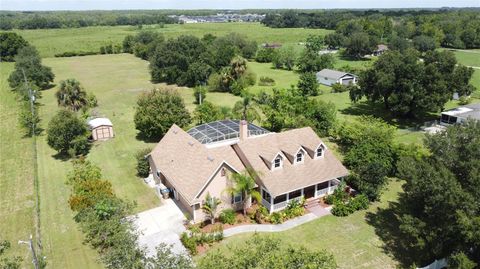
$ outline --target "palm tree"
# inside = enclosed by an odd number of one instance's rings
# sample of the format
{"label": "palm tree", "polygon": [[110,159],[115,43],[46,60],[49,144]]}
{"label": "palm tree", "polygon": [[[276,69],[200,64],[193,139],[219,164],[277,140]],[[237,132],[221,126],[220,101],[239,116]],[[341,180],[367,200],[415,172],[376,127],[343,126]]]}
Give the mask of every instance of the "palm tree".
{"label": "palm tree", "polygon": [[262,201],[261,200],[261,196],[259,192],[255,190],[255,179],[258,175],[257,172],[252,169],[248,169],[242,173],[232,173],[229,178],[234,182],[234,186],[226,190],[232,195],[236,195],[241,193],[243,198],[243,214],[246,215],[247,208],[250,206],[251,198],[252,198],[258,202]]}
{"label": "palm tree", "polygon": [[210,196],[210,195],[211,194],[207,193],[204,204],[202,207],[203,210],[208,216],[210,219],[212,225],[213,223],[214,225],[216,213],[217,215],[218,205],[222,202],[218,198]]}
{"label": "palm tree", "polygon": [[60,82],[60,87],[56,94],[58,105],[65,107],[73,111],[77,111],[88,104],[87,93],[76,79],[69,79]]}
{"label": "palm tree", "polygon": [[240,118],[252,122],[256,120],[260,120],[261,118],[256,106],[255,105],[251,96],[247,94],[245,94],[242,100],[236,102],[232,110],[233,115],[234,114],[235,118]]}

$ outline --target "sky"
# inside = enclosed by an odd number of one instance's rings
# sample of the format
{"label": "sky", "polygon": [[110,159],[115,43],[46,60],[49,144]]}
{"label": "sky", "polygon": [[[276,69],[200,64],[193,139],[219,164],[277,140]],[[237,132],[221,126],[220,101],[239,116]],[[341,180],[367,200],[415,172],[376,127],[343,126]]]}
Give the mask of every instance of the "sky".
{"label": "sky", "polygon": [[289,9],[321,9],[344,8],[404,8],[427,7],[480,7],[480,0],[390,0],[0,0],[0,10],[82,10],[141,9],[250,9],[278,9],[282,8]]}

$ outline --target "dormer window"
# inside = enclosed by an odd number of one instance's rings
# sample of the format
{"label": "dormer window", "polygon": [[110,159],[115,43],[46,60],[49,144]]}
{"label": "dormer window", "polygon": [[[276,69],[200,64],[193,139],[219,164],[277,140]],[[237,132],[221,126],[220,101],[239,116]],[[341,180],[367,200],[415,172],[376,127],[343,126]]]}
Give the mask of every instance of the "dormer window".
{"label": "dormer window", "polygon": [[323,145],[321,145],[316,149],[315,156],[317,158],[323,157],[325,149]]}
{"label": "dormer window", "polygon": [[301,148],[297,153],[295,157],[295,163],[303,163],[304,159],[305,153]]}
{"label": "dormer window", "polygon": [[272,168],[273,169],[281,168],[283,164],[283,161],[281,156],[279,155],[276,155],[278,156],[274,159],[273,163]]}

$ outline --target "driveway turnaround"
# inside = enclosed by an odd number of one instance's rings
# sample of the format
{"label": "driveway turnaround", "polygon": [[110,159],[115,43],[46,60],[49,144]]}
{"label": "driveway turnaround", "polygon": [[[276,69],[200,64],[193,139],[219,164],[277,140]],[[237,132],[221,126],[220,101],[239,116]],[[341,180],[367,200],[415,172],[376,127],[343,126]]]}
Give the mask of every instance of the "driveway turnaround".
{"label": "driveway turnaround", "polygon": [[147,255],[152,256],[156,253],[155,249],[159,244],[164,243],[168,245],[172,245],[172,251],[175,253],[188,253],[180,241],[180,234],[186,230],[183,224],[185,220],[184,214],[171,198],[163,201],[162,205],[156,208],[151,209],[137,214],[134,221],[140,234],[138,242],[141,247],[146,247],[147,251]]}

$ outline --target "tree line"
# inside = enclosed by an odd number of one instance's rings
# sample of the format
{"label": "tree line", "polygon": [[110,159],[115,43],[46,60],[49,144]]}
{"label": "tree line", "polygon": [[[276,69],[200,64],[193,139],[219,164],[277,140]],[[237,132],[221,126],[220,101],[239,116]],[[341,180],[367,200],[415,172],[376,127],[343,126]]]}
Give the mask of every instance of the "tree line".
{"label": "tree line", "polygon": [[286,11],[282,13],[268,13],[262,23],[269,27],[282,28],[302,27],[309,28],[322,28],[335,30],[335,34],[329,36],[328,43],[331,48],[336,48],[340,46],[345,46],[345,42],[351,42],[351,35],[363,35],[368,36],[369,42],[375,45],[380,42],[387,43],[398,37],[413,40],[420,37],[422,42],[427,38],[433,40],[435,46],[439,46],[463,49],[480,48],[480,12],[474,9],[462,10],[455,9],[451,10],[427,10],[423,11],[407,10],[395,11],[391,10],[379,11],[374,10],[360,11],[328,11],[308,12]]}
{"label": "tree line", "polygon": [[135,11],[129,11],[42,11],[35,12],[23,11],[0,11],[0,29],[4,30],[17,29],[41,29],[64,28],[75,28],[93,26],[139,25],[156,24],[168,24],[177,23],[177,20],[162,12],[154,11],[141,10]]}

